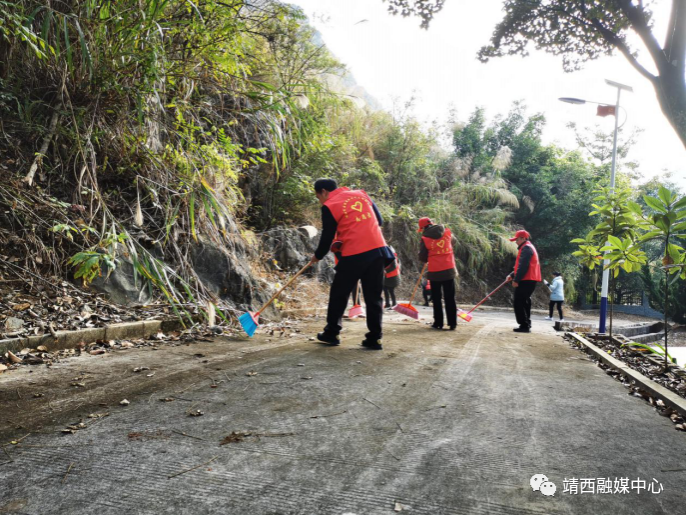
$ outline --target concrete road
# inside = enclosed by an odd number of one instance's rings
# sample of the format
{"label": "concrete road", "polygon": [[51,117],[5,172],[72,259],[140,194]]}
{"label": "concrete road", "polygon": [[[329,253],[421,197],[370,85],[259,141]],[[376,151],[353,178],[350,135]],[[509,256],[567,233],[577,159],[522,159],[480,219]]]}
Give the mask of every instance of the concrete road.
{"label": "concrete road", "polygon": [[[347,321],[342,346],[331,348],[309,340],[322,321],[303,326],[301,335],[280,338],[259,334],[251,340],[228,340],[135,350],[69,359],[50,368],[34,367],[0,375],[0,510],[4,514],[111,514],[362,515],[403,513],[414,514],[632,514],[683,513],[686,505],[686,437],[642,400],[627,395],[627,389],[570,347],[539,316],[532,335],[513,334],[512,314],[482,313],[454,332],[430,330],[424,323],[388,317],[383,352],[360,349],[364,321]],[[557,487],[553,497],[531,490],[530,477],[543,473]],[[589,493],[599,485],[612,482],[611,493]],[[79,421],[86,426],[69,435],[61,432],[68,424],[78,429]],[[625,478],[629,491],[620,493]],[[125,397],[131,405],[118,404]]]}

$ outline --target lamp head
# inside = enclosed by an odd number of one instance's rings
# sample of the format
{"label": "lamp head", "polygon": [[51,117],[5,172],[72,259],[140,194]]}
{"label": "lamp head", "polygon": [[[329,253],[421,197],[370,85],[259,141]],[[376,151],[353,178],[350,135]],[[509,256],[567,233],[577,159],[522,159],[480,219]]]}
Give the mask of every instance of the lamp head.
{"label": "lamp head", "polygon": [[577,98],[567,97],[560,97],[559,100],[566,103],[575,104],[585,104],[586,100],[581,99]]}

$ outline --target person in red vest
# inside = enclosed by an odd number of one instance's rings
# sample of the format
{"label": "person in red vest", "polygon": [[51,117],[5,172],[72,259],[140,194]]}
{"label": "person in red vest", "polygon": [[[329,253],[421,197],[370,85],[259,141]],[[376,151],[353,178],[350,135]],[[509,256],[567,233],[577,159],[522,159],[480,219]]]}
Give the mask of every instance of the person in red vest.
{"label": "person in red vest", "polygon": [[450,229],[440,225],[435,225],[429,217],[419,218],[419,230],[422,234],[419,255],[419,260],[423,263],[428,263],[428,270],[426,277],[431,283],[431,295],[433,306],[434,320],[431,327],[435,329],[442,329],[444,325],[443,308],[443,300],[445,304],[445,312],[448,325],[450,330],[454,330],[457,326],[457,307],[455,297],[455,280],[457,273],[452,242],[453,237]]}
{"label": "person in red vest", "polygon": [[397,253],[393,247],[389,246],[395,258],[393,262],[385,268],[384,289],[385,305],[383,306],[387,309],[392,309],[396,304],[395,290],[400,284],[400,270],[401,268]]}
{"label": "person in red vest", "polygon": [[358,281],[360,281],[366,306],[366,321],[368,330],[362,343],[363,348],[382,350],[383,285],[385,268],[395,260],[393,254],[386,244],[381,228],[383,222],[380,212],[369,196],[362,190],[351,190],[345,187],[339,188],[334,179],[319,179],[314,184],[315,193],[322,207],[322,232],[318,246],[311,260],[312,264],[320,261],[329,251],[334,237],[341,241],[339,259],[335,269],[335,276],[331,286],[326,325],[323,331],[316,336],[319,341],[332,345],[340,345],[339,333],[342,329],[342,318],[350,296]]}
{"label": "person in red vest", "polygon": [[513,272],[509,276],[513,280],[512,284],[515,289],[513,302],[516,320],[520,327],[512,329],[516,332],[530,333],[531,328],[531,320],[530,316],[531,308],[531,297],[535,289],[538,282],[542,279],[538,254],[533,244],[529,241],[530,235],[526,230],[518,230],[510,241],[515,241],[519,249]]}

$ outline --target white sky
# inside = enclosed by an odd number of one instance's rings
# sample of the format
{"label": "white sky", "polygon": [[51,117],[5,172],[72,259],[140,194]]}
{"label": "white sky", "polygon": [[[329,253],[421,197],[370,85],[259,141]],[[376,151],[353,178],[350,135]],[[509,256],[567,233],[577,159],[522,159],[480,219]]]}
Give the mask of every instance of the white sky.
{"label": "white sky", "polygon": [[[627,159],[640,162],[639,172],[647,179],[666,170],[673,172],[672,179],[686,189],[686,150],[661,112],[652,86],[620,55],[589,62],[580,72],[564,73],[560,58],[532,49],[529,58],[507,57],[493,59],[485,65],[475,58],[479,48],[488,43],[495,26],[502,18],[502,0],[449,0],[433,21],[428,32],[419,28],[419,18],[390,17],[382,0],[290,0],[305,10],[311,22],[321,33],[327,46],[351,71],[360,85],[390,110],[394,99],[406,100],[416,96],[415,115],[422,120],[445,120],[451,107],[456,108],[459,121],[466,121],[476,106],[483,106],[489,118],[509,111],[514,101],[524,100],[529,115],[542,111],[547,120],[543,141],[571,149],[577,148],[573,132],[566,128],[567,123],[575,121],[580,129],[597,123],[608,132],[614,128],[614,117],[597,118],[595,104],[571,105],[558,101],[558,97],[573,97],[614,104],[617,90],[605,84],[605,78],[634,87],[634,93],[622,92],[621,105],[627,110],[628,120],[624,127],[628,133],[634,125],[645,129]],[[666,22],[670,2],[658,0],[653,10]],[[642,52],[644,66],[652,65]]]}

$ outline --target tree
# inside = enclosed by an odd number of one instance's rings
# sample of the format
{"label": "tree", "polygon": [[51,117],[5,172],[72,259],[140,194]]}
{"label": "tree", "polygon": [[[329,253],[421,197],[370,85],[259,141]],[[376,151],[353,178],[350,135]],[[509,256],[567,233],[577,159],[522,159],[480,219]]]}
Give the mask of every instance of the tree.
{"label": "tree", "polygon": [[[632,193],[630,189],[622,189],[614,191],[608,187],[595,191],[593,209],[589,216],[599,215],[600,221],[596,227],[583,238],[575,239],[571,242],[579,244],[579,250],[572,253],[580,262],[591,270],[602,265],[605,269],[612,270],[612,279],[611,292],[615,291],[614,282],[622,269],[628,273],[640,271],[641,267],[646,261],[645,255],[637,244],[639,224],[631,201]],[[613,310],[614,298],[610,296],[610,320],[609,333],[612,338],[613,320]],[[604,264],[603,259],[608,261]]]}
{"label": "tree", "polygon": [[[665,369],[667,369],[668,345],[668,316],[670,308],[670,285],[676,282],[681,275],[682,279],[686,278],[686,254],[683,248],[675,243],[675,238],[686,239],[686,197],[681,197],[676,193],[662,187],[658,189],[658,197],[644,196],[643,200],[653,212],[645,216],[640,205],[636,203],[630,203],[629,207],[635,214],[644,218],[648,232],[641,237],[642,241],[659,240],[664,246],[664,251],[661,268],[664,272],[664,287],[665,359]],[[670,274],[673,278],[670,283]]]}
{"label": "tree", "polygon": [[[496,27],[490,45],[483,46],[478,55],[482,62],[505,55],[528,55],[531,41],[539,49],[562,57],[564,69],[569,72],[579,69],[583,62],[619,51],[639,73],[653,85],[663,113],[686,147],[686,0],[671,0],[671,9],[666,38],[661,47],[653,26],[653,10],[642,0],[504,0],[505,17]],[[426,27],[435,14],[442,8],[445,0],[383,0],[392,3],[388,10],[405,16],[416,15],[422,17],[422,26]],[[650,72],[648,59],[640,59],[630,40],[630,33],[636,34],[645,47],[657,73]]]}

